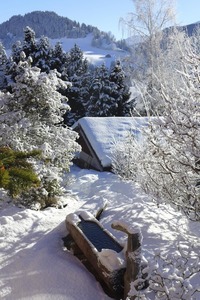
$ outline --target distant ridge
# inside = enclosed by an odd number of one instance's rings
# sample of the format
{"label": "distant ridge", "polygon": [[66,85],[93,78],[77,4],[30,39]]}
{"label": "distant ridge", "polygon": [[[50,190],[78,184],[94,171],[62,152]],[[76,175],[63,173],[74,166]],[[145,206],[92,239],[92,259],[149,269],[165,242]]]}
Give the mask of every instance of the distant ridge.
{"label": "distant ridge", "polygon": [[[19,40],[21,42],[24,38],[24,29],[27,25],[34,30],[37,39],[42,36],[46,36],[50,39],[71,38],[75,39],[78,38],[85,38],[88,34],[92,33],[93,36],[92,45],[98,48],[103,47],[108,44],[110,49],[112,44],[119,48],[129,51],[129,44],[127,40],[116,41],[115,37],[112,34],[100,31],[98,28],[91,25],[87,25],[84,23],[80,24],[79,22],[70,20],[69,18],[60,16],[54,12],[50,11],[34,11],[23,15],[15,15],[11,17],[8,21],[3,22],[0,26],[0,40],[3,44],[6,49],[10,49],[15,42]],[[193,35],[197,27],[200,26],[200,22],[196,22],[188,25],[182,26],[177,26],[181,30],[185,30],[189,36]],[[166,27],[166,32],[168,30]]]}
{"label": "distant ridge", "polygon": [[179,27],[185,30],[189,36],[192,36],[195,32],[195,31],[199,26],[200,28],[200,21],[198,22],[197,22],[183,26]]}
{"label": "distant ridge", "polygon": [[28,13],[23,16],[19,15],[16,15],[12,17],[7,21],[0,24],[0,39],[6,48],[10,47],[16,40],[20,40],[24,37],[23,29],[27,26],[31,27],[35,31],[36,37],[46,36],[53,39],[66,37],[69,38],[77,38],[84,37],[90,33],[100,33],[100,31],[95,27],[74,21],[70,20],[69,18],[65,17],[58,16],[55,12],[45,11],[33,11],[35,12]]}

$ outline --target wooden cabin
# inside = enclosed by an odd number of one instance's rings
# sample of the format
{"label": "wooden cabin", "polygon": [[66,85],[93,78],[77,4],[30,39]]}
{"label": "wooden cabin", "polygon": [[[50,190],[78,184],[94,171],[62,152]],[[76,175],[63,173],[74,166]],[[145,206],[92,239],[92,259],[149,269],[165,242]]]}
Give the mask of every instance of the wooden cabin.
{"label": "wooden cabin", "polygon": [[94,169],[100,171],[110,171],[112,166],[112,150],[116,145],[118,141],[122,141],[127,135],[130,131],[139,140],[141,136],[141,131],[140,133],[141,126],[147,126],[148,122],[148,118],[144,117],[84,117],[77,121],[73,126],[74,130],[79,133],[79,137],[78,142],[81,146],[82,150],[76,157],[74,162],[80,167],[90,169]]}

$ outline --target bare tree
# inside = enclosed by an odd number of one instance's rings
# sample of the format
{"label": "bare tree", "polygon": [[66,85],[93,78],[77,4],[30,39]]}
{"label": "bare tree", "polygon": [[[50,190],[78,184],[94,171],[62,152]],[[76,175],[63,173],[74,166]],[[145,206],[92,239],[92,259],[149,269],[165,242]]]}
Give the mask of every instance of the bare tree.
{"label": "bare tree", "polygon": [[[148,103],[150,97],[152,102],[159,98],[163,116],[159,117],[157,111],[155,113],[156,117],[153,119],[149,118],[149,126],[144,128],[143,133],[144,139],[144,143],[138,146],[133,140],[130,140],[129,147],[124,149],[123,157],[127,157],[128,163],[118,157],[116,169],[117,173],[126,178],[138,181],[146,192],[159,202],[169,203],[181,210],[190,218],[194,220],[200,220],[200,139],[199,135],[200,123],[200,64],[199,43],[191,42],[190,38],[185,38],[184,43],[177,40],[177,47],[176,52],[169,52],[168,61],[172,54],[179,53],[179,65],[171,73],[167,71],[167,76],[162,77],[158,77],[156,73],[152,75],[155,83],[153,87],[153,92],[150,96],[143,92],[143,101]],[[138,174],[134,177],[132,174]]]}
{"label": "bare tree", "polygon": [[[143,133],[145,142],[143,148],[139,149],[140,155],[137,155],[137,161],[131,163],[137,171],[137,179],[145,191],[160,203],[168,203],[175,206],[186,214],[190,218],[194,220],[200,220],[200,139],[199,135],[200,121],[200,93],[199,89],[200,83],[200,55],[194,51],[196,49],[188,42],[185,46],[185,50],[181,51],[182,55],[182,71],[177,71],[180,78],[180,86],[175,83],[171,87],[171,91],[169,91],[168,82],[164,81],[160,83],[160,87],[159,94],[164,108],[162,118],[157,118],[157,122],[150,122],[148,129],[145,129]],[[133,144],[133,152],[137,146]]]}
{"label": "bare tree", "polygon": [[151,36],[167,27],[174,25],[175,19],[175,0],[132,0],[134,5],[135,11],[128,14],[127,20],[121,20],[126,27],[128,28],[130,35],[138,35],[144,38]]}
{"label": "bare tree", "polygon": [[[166,60],[170,56],[170,52],[174,52],[176,48],[175,45],[177,40],[177,36],[181,33],[175,30],[174,31],[175,19],[175,0],[132,0],[134,5],[134,12],[130,13],[129,14],[126,19],[121,20],[121,22],[125,28],[129,31],[129,33],[133,38],[137,37],[138,43],[132,45],[132,52],[127,65],[131,67],[130,71],[133,82],[137,82],[142,83],[142,90],[146,91],[147,95],[151,95],[156,84],[155,75],[160,78],[161,77],[167,76],[167,72],[171,74],[172,70],[169,66],[175,65],[174,61],[178,59],[179,54],[171,55],[170,59]],[[151,110],[155,110],[155,105],[149,105],[153,106]]]}

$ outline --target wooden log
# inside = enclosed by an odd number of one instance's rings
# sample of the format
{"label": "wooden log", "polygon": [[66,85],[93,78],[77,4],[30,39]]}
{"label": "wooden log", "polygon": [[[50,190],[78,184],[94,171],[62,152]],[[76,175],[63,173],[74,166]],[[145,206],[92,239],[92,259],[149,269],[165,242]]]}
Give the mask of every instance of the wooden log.
{"label": "wooden log", "polygon": [[[131,282],[134,282],[138,277],[139,271],[140,273],[141,263],[141,237],[139,232],[135,232],[128,228],[127,224],[120,222],[115,222],[110,226],[113,228],[120,231],[125,232],[128,236],[127,246],[126,257],[127,262],[126,266],[126,270],[124,276],[124,300],[129,296],[129,294],[131,287]],[[132,296],[128,299],[133,300],[137,297],[133,296]]]}

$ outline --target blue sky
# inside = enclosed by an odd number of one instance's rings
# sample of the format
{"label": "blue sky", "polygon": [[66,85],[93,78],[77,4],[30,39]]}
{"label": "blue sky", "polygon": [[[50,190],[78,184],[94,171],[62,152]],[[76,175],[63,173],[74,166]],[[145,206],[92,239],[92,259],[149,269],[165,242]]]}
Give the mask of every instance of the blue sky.
{"label": "blue sky", "polygon": [[[132,0],[2,0],[1,4],[0,23],[6,21],[14,15],[23,15],[26,13],[37,10],[45,11],[46,10],[55,12],[61,16],[67,17],[78,22],[98,27],[99,29],[107,32],[110,31],[119,39],[123,37],[122,29],[119,29],[119,18],[125,18],[128,13],[133,11],[134,6]],[[200,21],[200,0],[177,0],[177,20],[180,25],[189,24],[195,22]]]}

